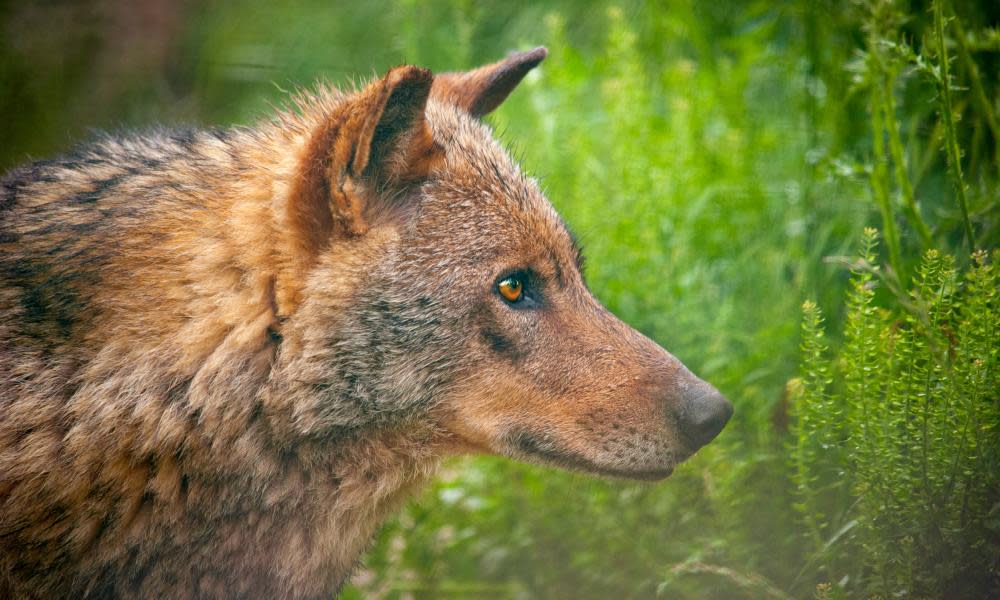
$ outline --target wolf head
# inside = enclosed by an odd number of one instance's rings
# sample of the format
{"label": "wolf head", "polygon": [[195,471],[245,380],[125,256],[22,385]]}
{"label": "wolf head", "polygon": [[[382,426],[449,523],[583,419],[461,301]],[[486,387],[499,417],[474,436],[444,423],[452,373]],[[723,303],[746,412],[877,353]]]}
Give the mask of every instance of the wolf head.
{"label": "wolf head", "polygon": [[294,161],[295,174],[279,212],[290,276],[279,278],[275,292],[286,335],[280,351],[290,377],[301,384],[298,420],[309,431],[359,428],[420,418],[453,436],[463,450],[489,452],[606,475],[646,479],[659,479],[719,433],[733,412],[730,403],[665,350],[615,317],[594,298],[583,280],[580,248],[535,181],[524,175],[482,121],[547,54],[539,48],[469,72],[437,75],[415,67],[401,66],[354,94],[338,96],[312,121]]}

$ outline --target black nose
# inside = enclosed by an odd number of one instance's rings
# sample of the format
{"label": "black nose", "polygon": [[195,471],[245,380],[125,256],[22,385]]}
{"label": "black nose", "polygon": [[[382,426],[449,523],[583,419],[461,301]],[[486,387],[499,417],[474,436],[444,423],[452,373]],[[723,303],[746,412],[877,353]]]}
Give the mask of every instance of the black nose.
{"label": "black nose", "polygon": [[713,440],[723,429],[733,413],[733,405],[713,387],[707,384],[703,384],[696,387],[685,394],[686,399],[681,412],[680,425],[683,434],[699,448]]}

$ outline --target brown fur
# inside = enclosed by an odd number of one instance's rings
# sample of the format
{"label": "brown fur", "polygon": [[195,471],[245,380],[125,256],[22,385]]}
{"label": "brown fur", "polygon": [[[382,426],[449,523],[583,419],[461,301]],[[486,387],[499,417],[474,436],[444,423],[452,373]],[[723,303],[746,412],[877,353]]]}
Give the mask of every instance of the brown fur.
{"label": "brown fur", "polygon": [[[18,168],[3,179],[0,200],[0,596],[31,598],[90,597],[215,597],[322,598],[338,590],[382,519],[450,453],[491,452],[613,476],[660,479],[721,429],[729,413],[725,401],[663,350],[613,317],[592,298],[582,281],[577,246],[533,180],[525,177],[476,117],[492,111],[546,52],[540,48],[465,74],[434,75],[416,67],[399,67],[354,93],[324,88],[298,98],[297,107],[251,129],[165,132],[103,139],[71,155]],[[514,271],[526,274],[532,303],[510,306],[495,293],[497,279]],[[706,397],[721,408],[707,433],[691,433]]]}

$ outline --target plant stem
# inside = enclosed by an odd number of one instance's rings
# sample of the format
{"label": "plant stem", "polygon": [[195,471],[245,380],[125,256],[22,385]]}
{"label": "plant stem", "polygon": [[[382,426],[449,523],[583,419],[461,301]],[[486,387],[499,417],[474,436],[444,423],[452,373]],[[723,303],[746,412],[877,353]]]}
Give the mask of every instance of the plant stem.
{"label": "plant stem", "polygon": [[888,145],[894,166],[895,177],[904,201],[904,205],[908,217],[921,239],[924,248],[931,247],[933,243],[931,231],[921,216],[915,200],[914,191],[907,170],[906,158],[900,137],[899,126],[896,116],[896,107],[893,86],[895,79],[894,73],[887,73],[883,79],[882,104],[885,122],[885,128],[888,135]]}
{"label": "plant stem", "polygon": [[980,110],[993,137],[994,143],[994,158],[998,175],[1000,175],[1000,129],[994,109],[984,89],[980,72],[970,53],[964,27],[957,17],[954,22],[957,45],[960,57],[968,72],[974,99]]}
{"label": "plant stem", "polygon": [[976,249],[975,240],[969,216],[959,151],[955,129],[954,116],[952,111],[951,82],[949,68],[949,60],[944,41],[944,33],[943,0],[934,0],[934,26],[937,50],[941,71],[940,85],[941,91],[941,117],[945,127],[945,144],[948,160],[950,164],[959,205],[961,210],[965,233],[971,252]]}
{"label": "plant stem", "polygon": [[[889,255],[889,263],[895,272],[902,278],[902,268],[899,237],[894,220],[889,191],[887,160],[884,136],[885,126],[882,108],[883,103],[882,96],[883,85],[873,85],[871,103],[873,139],[873,162],[871,176],[872,191],[881,213],[883,224],[883,233]],[[871,57],[875,77],[884,77],[884,67],[875,54],[876,50],[873,45]]]}

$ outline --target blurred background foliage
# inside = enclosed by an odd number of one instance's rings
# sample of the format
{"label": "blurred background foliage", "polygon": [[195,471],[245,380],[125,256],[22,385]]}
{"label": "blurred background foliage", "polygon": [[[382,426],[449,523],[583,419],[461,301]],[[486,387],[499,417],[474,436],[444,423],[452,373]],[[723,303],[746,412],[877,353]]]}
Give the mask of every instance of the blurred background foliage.
{"label": "blurred background foliage", "polygon": [[[394,2],[99,0],[92,2],[0,2],[0,169],[66,149],[95,130],[186,124],[246,124],[267,116],[292,90],[322,78],[347,86],[405,61],[444,72],[494,61],[511,50],[547,44],[551,56],[489,120],[535,177],[586,247],[589,286],[611,310],[670,350],[734,401],[738,412],[724,433],[662,485],[612,482],[482,456],[454,462],[384,530],[360,567],[346,598],[647,598],[819,597],[942,594],[941,586],[913,587],[913,581],[874,586],[890,544],[824,522],[849,523],[856,503],[878,512],[864,485],[822,488],[874,463],[837,457],[850,450],[850,439],[831,434],[836,448],[813,444],[842,410],[824,390],[839,370],[819,357],[851,338],[850,271],[834,258],[854,253],[866,225],[882,228],[884,256],[862,255],[899,285],[866,283],[886,331],[903,328],[906,288],[927,249],[954,256],[959,272],[970,264],[971,249],[995,249],[998,240],[1000,3],[966,0],[943,3],[941,45],[952,59],[945,79],[930,1],[744,0],[478,2],[398,0]],[[986,492],[976,538],[946,556],[960,571],[963,552],[1000,552],[1000,500]],[[806,340],[820,337],[819,314],[827,321],[823,342],[802,343],[807,356],[800,370],[800,305],[808,298]],[[996,381],[997,335],[987,330],[978,340]],[[969,478],[995,481],[997,465],[968,460]],[[973,564],[982,585],[997,585],[997,562]],[[997,311],[996,295],[977,295],[981,312]],[[1000,402],[995,389],[976,396],[987,408]],[[951,142],[963,173],[948,168]],[[896,449],[899,433],[888,432],[885,443]],[[957,197],[966,199],[969,228]]]}

